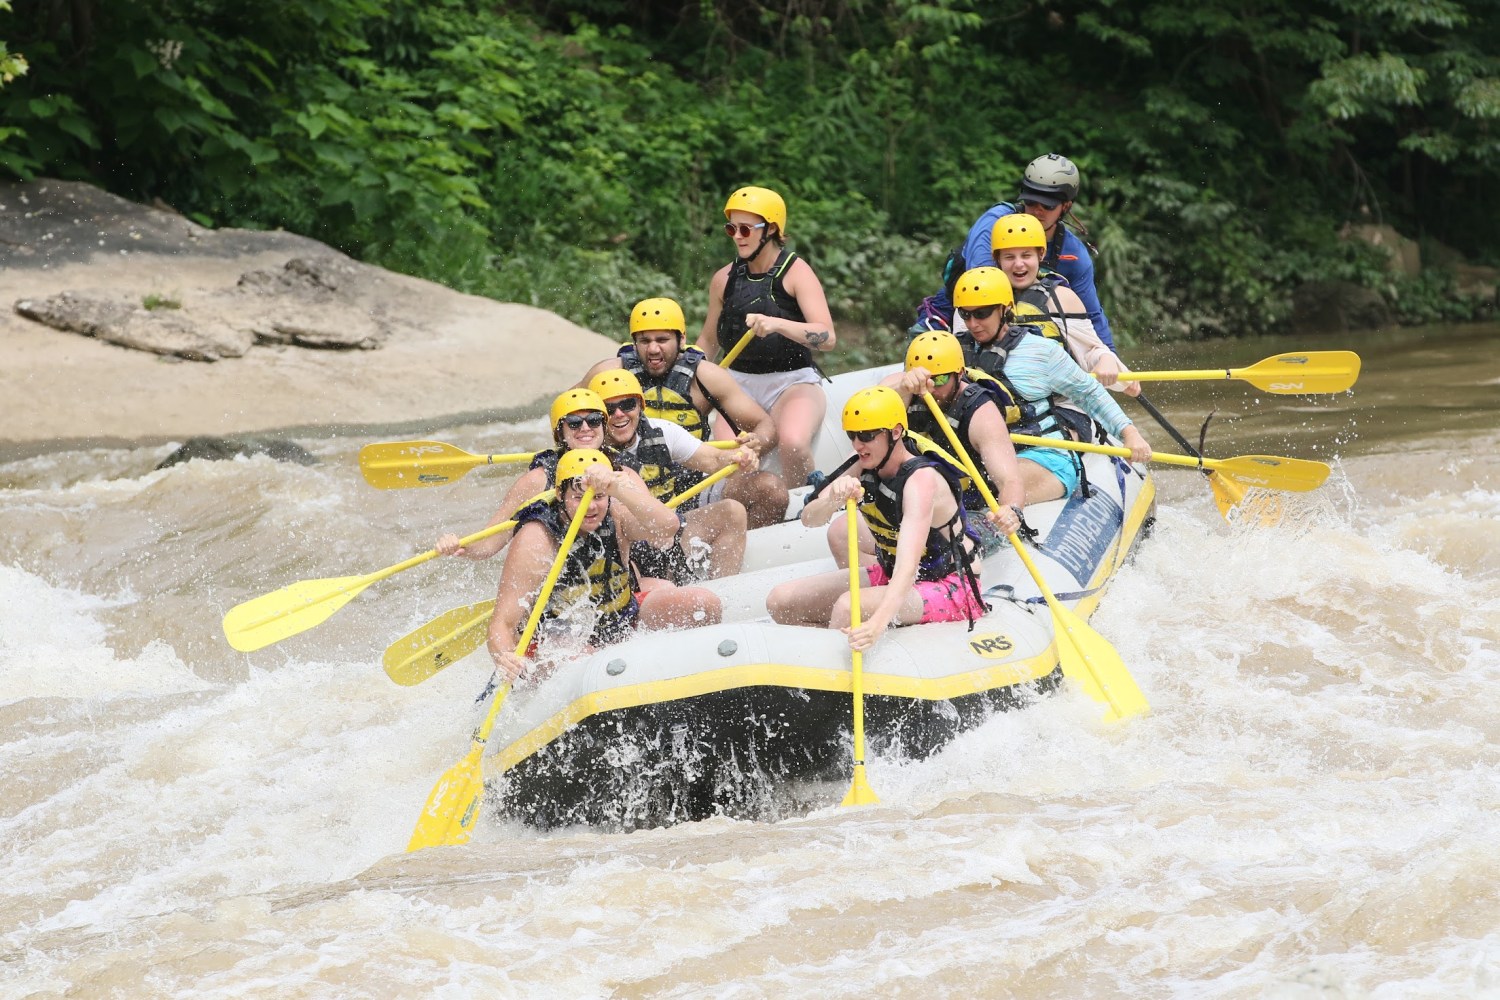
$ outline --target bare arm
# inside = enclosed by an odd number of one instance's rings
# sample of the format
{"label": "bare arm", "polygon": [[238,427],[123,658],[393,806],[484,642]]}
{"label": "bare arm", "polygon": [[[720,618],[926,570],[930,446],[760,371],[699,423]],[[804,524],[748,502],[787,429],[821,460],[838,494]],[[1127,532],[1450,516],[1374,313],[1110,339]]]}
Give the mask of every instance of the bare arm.
{"label": "bare arm", "polygon": [[836,333],[821,283],[809,265],[799,257],[788,271],[785,285],[787,292],[795,298],[806,321],[799,323],[783,318],[756,313],[746,314],[747,326],[760,337],[774,333],[818,351],[831,351],[837,342]]}
{"label": "bare arm", "polygon": [[719,322],[723,307],[723,297],[727,282],[730,266],[726,265],[714,274],[709,284],[709,300],[704,323],[695,346],[711,360],[717,356],[720,346],[717,339]]}
{"label": "bare arm", "polygon": [[852,499],[859,502],[863,494],[863,486],[857,478],[846,475],[840,477],[829,484],[819,496],[810,501],[803,507],[800,517],[801,523],[808,527],[818,527],[828,524],[835,512],[843,508],[847,500]]}
{"label": "bare arm", "polygon": [[774,448],[778,440],[774,419],[750,397],[724,369],[709,361],[702,361],[697,368],[698,381],[702,384],[695,387],[695,394],[706,390],[716,400],[721,411],[740,429],[742,441],[762,456]]}
{"label": "bare arm", "polygon": [[[496,513],[486,526],[491,526],[511,519],[525,502],[547,488],[545,470],[537,468],[528,470],[511,486]],[[507,530],[480,540],[468,546],[459,547],[459,535],[445,532],[437,541],[436,549],[444,555],[455,555],[474,560],[486,560],[504,549],[513,536],[513,530]]]}
{"label": "bare arm", "polygon": [[545,579],[557,554],[556,544],[540,524],[532,523],[522,526],[504,567],[498,587],[495,609],[489,624],[487,647],[495,666],[512,681],[526,668],[526,661],[517,656],[515,651],[523,624],[530,610],[524,603],[527,597],[536,593]]}
{"label": "bare arm", "polygon": [[591,467],[585,474],[585,482],[598,493],[607,494],[614,502],[612,509],[628,541],[645,541],[657,547],[665,546],[674,540],[680,524],[675,511],[654,498],[638,474],[630,469],[612,471],[601,465]]}
{"label": "bare arm", "polygon": [[873,638],[889,625],[914,586],[929,531],[934,519],[934,509],[941,480],[940,474],[930,468],[924,468],[911,475],[903,492],[902,503],[903,515],[898,534],[897,549],[890,580],[880,602],[867,617]]}
{"label": "bare arm", "polygon": [[983,405],[975,412],[969,423],[970,441],[979,453],[976,457],[997,487],[997,500],[1004,507],[1022,507],[1024,503],[1024,489],[1015,451],[1001,413],[996,405]]}

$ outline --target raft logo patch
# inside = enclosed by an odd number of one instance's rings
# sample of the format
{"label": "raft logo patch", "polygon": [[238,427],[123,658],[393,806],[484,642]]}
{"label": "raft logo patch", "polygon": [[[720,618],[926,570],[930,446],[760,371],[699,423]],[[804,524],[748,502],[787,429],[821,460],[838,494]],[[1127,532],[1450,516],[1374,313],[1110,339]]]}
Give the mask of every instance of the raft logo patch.
{"label": "raft logo patch", "polygon": [[1008,636],[1003,634],[990,634],[971,637],[968,641],[972,651],[983,658],[992,659],[1004,659],[1014,648],[1014,644]]}
{"label": "raft logo patch", "polygon": [[1065,568],[1080,585],[1086,584],[1102,561],[1124,519],[1124,512],[1120,505],[1101,489],[1095,488],[1089,500],[1075,494],[1068,502],[1043,543],[1044,551]]}

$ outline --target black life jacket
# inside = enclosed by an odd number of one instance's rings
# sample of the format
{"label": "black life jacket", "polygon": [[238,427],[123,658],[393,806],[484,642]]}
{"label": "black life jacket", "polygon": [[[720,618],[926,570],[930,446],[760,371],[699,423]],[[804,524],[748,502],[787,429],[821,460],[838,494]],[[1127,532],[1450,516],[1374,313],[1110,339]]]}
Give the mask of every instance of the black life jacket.
{"label": "black life jacket", "polygon": [[[997,489],[970,437],[970,426],[975,413],[984,406],[993,402],[1004,416],[1013,411],[1019,413],[1003,385],[992,379],[965,382],[951,412],[945,410],[944,415],[959,441],[973,461],[992,494],[996,493]],[[909,424],[908,429],[919,442],[929,440],[936,445],[947,444],[947,437],[937,425],[924,402],[918,399],[913,401],[908,411]],[[985,509],[987,505],[978,489],[964,476],[961,482],[965,507],[972,510]],[[930,448],[922,447],[921,452],[929,452]]]}
{"label": "black life jacket", "polygon": [[[703,474],[686,468],[673,461],[662,429],[649,418],[642,416],[637,426],[635,450],[627,452],[620,452],[614,457],[617,465],[630,468],[638,472],[655,499],[664,503],[702,480]],[[692,509],[702,497],[688,501],[679,507],[679,512]]]}
{"label": "black life jacket", "polygon": [[[635,595],[637,583],[633,569],[622,559],[613,516],[609,514],[595,532],[580,532],[573,542],[540,620],[539,631],[558,632],[559,613],[582,602],[590,603],[595,611],[594,626],[587,641],[590,645],[599,646],[619,641],[632,630],[639,613],[639,604]],[[532,504],[517,514],[517,530],[525,523],[533,521],[542,525],[559,545],[570,523],[559,502]]]}
{"label": "black life jacket", "polygon": [[860,478],[865,491],[859,508],[874,537],[877,561],[889,577],[894,571],[898,535],[902,520],[904,488],[913,473],[923,468],[934,468],[939,472],[956,502],[954,514],[945,524],[929,529],[916,578],[921,581],[938,580],[957,572],[963,573],[978,596],[978,580],[971,566],[979,545],[977,533],[967,525],[957,479],[959,471],[932,454],[920,454],[904,462],[891,479],[883,480],[872,470],[863,471]]}
{"label": "black life jacket", "polygon": [[620,348],[618,354],[622,367],[637,377],[645,395],[645,416],[674,422],[705,442],[710,439],[712,432],[708,422],[692,402],[692,386],[697,377],[697,366],[705,359],[705,355],[694,347],[680,351],[672,367],[661,377],[649,376],[634,345],[630,344]]}
{"label": "black life jacket", "polygon": [[1061,433],[1062,424],[1058,419],[1056,401],[1062,397],[1055,393],[1036,399],[1029,399],[1023,396],[1005,375],[1004,366],[1011,352],[1024,336],[1044,336],[1039,328],[1032,325],[1011,323],[1004,335],[981,347],[968,330],[956,334],[972,377],[977,381],[990,381],[1002,388],[1006,402],[997,397],[1011,432],[1039,436]]}
{"label": "black life jacket", "polygon": [[[795,252],[783,246],[768,272],[752,276],[747,260],[738,259],[731,265],[723,295],[723,306],[718,326],[718,341],[725,352],[734,347],[747,331],[745,316],[750,313],[759,313],[800,323],[806,321],[795,299],[785,288],[784,276],[797,257]],[[761,338],[753,338],[731,367],[742,372],[759,374],[794,371],[815,366],[809,347],[776,334]]]}
{"label": "black life jacket", "polygon": [[[1065,283],[1065,279],[1054,271],[1043,269],[1034,283],[1016,297],[1015,314],[1017,323],[1038,326],[1047,338],[1058,342],[1075,362],[1079,360],[1067,340],[1067,319],[1078,318],[1080,314],[1070,314],[1064,309],[1056,292],[1057,288]],[[1081,318],[1087,318],[1087,313],[1082,313]]]}

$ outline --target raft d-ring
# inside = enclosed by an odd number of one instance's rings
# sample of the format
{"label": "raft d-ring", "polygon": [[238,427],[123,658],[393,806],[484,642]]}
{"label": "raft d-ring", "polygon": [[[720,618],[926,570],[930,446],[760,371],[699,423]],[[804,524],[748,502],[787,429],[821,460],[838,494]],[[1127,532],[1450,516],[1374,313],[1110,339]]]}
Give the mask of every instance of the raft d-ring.
{"label": "raft d-ring", "polygon": [[717,649],[718,654],[723,657],[728,657],[734,655],[738,649],[737,643],[731,639],[722,640]]}

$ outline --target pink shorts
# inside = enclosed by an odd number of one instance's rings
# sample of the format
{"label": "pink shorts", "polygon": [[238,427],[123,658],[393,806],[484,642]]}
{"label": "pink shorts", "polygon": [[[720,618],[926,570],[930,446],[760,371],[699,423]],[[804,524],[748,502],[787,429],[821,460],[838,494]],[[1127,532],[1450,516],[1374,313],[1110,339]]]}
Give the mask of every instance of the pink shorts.
{"label": "pink shorts", "polygon": [[[986,609],[977,602],[972,590],[961,573],[957,572],[937,580],[916,582],[915,589],[922,603],[922,617],[918,623],[964,621],[982,616]],[[866,567],[866,578],[870,586],[886,586],[890,581],[880,564],[876,563]]]}

